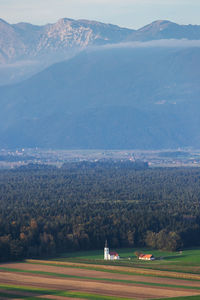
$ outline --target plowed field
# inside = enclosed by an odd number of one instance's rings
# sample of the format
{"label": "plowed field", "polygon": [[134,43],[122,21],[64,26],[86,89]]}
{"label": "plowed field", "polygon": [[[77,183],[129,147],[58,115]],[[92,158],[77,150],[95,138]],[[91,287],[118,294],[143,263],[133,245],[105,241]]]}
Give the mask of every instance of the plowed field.
{"label": "plowed field", "polygon": [[[44,288],[50,290],[80,292],[90,294],[96,294],[106,296],[110,296],[134,299],[155,299],[160,298],[185,296],[200,295],[200,282],[187,280],[153,277],[138,275],[130,275],[120,274],[120,267],[118,267],[119,273],[112,273],[93,270],[88,270],[77,266],[77,268],[56,266],[51,266],[29,263],[0,264],[0,281],[1,285],[12,285],[26,287]],[[44,295],[41,297],[51,299],[68,299],[65,297],[50,295]]]}

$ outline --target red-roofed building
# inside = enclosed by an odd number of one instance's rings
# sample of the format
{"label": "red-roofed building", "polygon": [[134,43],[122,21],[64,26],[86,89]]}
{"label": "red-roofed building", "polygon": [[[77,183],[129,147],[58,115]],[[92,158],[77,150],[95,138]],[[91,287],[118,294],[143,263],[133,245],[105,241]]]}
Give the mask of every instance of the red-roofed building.
{"label": "red-roofed building", "polygon": [[119,259],[119,256],[117,252],[111,252],[109,253],[110,257],[110,261],[111,260]]}
{"label": "red-roofed building", "polygon": [[140,254],[139,257],[140,260],[155,260],[155,257],[151,254]]}

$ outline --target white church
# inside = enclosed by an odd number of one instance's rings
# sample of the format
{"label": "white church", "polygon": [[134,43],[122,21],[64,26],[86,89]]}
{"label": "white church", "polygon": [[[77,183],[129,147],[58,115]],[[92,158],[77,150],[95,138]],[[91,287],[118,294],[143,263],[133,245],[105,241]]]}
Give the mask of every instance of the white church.
{"label": "white church", "polygon": [[120,258],[118,254],[119,253],[113,252],[109,252],[109,250],[108,245],[106,240],[104,250],[104,260],[119,260]]}

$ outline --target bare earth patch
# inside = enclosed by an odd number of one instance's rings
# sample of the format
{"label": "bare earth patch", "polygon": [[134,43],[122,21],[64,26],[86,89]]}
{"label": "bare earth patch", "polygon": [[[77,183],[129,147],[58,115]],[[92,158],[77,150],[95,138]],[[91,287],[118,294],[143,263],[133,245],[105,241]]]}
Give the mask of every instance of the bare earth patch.
{"label": "bare earth patch", "polygon": [[128,275],[113,273],[108,273],[100,271],[83,269],[65,268],[57,266],[50,266],[46,265],[44,266],[35,264],[17,263],[12,263],[7,264],[4,264],[3,267],[10,268],[18,269],[22,270],[35,271],[49,272],[69,275],[72,276],[78,276],[96,278],[116,279],[119,280],[129,280],[143,282],[163,284],[176,285],[190,286],[195,287],[200,287],[200,281],[190,281],[178,279],[163,278],[155,277],[150,277],[139,275]]}
{"label": "bare earth patch", "polygon": [[196,274],[190,274],[178,272],[168,271],[155,270],[142,268],[125,267],[121,266],[100,265],[91,264],[91,265],[84,263],[63,262],[59,261],[53,261],[37,260],[33,260],[29,259],[31,260],[26,260],[27,262],[36,263],[41,263],[45,264],[46,263],[51,264],[57,266],[62,265],[78,267],[92,267],[98,269],[110,270],[117,271],[127,272],[141,274],[145,275],[162,276],[177,278],[200,280],[200,275]]}
{"label": "bare earth patch", "polygon": [[[48,289],[85,292],[93,294],[108,295],[118,297],[123,297],[139,299],[146,299],[170,297],[189,296],[196,295],[200,295],[200,291],[190,290],[179,288],[172,288],[147,286],[140,284],[132,284],[117,282],[119,283],[101,281],[101,282],[86,280],[67,278],[61,278],[50,276],[45,276],[38,274],[26,274],[11,272],[0,272],[0,283],[5,284],[11,284],[21,286],[29,286],[40,287]],[[44,267],[43,271],[47,270]]]}

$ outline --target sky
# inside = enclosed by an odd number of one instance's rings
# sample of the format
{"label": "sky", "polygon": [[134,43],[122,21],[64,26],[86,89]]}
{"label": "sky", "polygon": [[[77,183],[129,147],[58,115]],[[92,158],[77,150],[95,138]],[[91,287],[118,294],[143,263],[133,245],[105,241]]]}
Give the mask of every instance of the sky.
{"label": "sky", "polygon": [[200,25],[200,20],[199,16],[200,8],[200,0],[0,0],[0,18],[1,18],[10,23],[27,22],[40,25],[50,23],[55,23],[59,19],[65,17],[75,19],[85,19],[101,21],[102,22],[115,24],[123,27],[127,27],[137,29],[156,20],[169,20],[181,24],[196,24]]}

